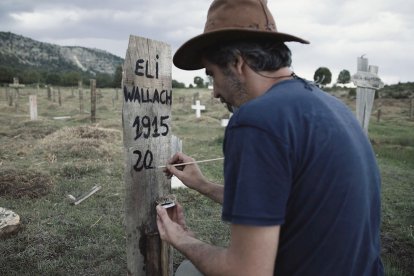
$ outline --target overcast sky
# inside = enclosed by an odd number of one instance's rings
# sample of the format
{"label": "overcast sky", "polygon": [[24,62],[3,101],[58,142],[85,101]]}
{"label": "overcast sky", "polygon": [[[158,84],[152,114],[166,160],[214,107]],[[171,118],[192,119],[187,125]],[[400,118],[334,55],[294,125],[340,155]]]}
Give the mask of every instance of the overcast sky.
{"label": "overcast sky", "polygon": [[[370,64],[379,66],[379,75],[386,84],[401,82],[414,81],[414,3],[409,0],[323,0],[316,1],[304,0],[268,0],[268,5],[274,16],[278,30],[299,36],[310,41],[310,45],[287,43],[293,53],[293,68],[297,75],[311,80],[316,69],[321,66],[330,68],[334,82],[342,69],[348,69],[352,75],[356,72],[356,58],[364,54],[369,60]],[[81,46],[102,49],[124,58],[130,34],[163,41],[171,45],[173,53],[186,40],[201,33],[203,29],[210,0],[53,0],[0,0],[0,31],[8,31],[44,42],[70,46]],[[196,71],[186,72],[173,67],[173,79],[190,84],[196,75],[205,77],[204,71]]]}

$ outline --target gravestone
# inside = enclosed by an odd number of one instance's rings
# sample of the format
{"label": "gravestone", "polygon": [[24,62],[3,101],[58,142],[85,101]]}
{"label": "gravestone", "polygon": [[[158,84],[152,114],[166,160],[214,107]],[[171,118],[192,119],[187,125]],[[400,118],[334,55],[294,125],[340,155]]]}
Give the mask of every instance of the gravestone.
{"label": "gravestone", "polygon": [[196,111],[196,118],[200,118],[201,116],[201,110],[205,110],[205,106],[204,105],[200,105],[200,101],[198,100],[197,100],[195,105],[192,105],[191,108]]}
{"label": "gravestone", "polygon": [[172,275],[172,251],[169,245],[161,241],[156,223],[156,200],[171,193],[171,182],[166,178],[161,169],[157,168],[158,164],[165,164],[172,154],[171,145],[171,117],[172,95],[171,62],[171,47],[165,43],[131,35],[123,68],[122,87],[124,95],[122,113],[124,147],[126,164],[124,178],[126,191],[125,196],[125,210],[127,253],[127,265],[128,275],[160,275],[164,276]]}
{"label": "gravestone", "polygon": [[357,57],[357,73],[352,76],[352,80],[357,87],[356,110],[356,116],[361,125],[366,133],[368,133],[368,129],[369,121],[374,101],[375,95],[375,91],[383,87],[384,85],[381,80],[378,76],[378,66],[370,65],[368,63],[368,59],[363,57]]}

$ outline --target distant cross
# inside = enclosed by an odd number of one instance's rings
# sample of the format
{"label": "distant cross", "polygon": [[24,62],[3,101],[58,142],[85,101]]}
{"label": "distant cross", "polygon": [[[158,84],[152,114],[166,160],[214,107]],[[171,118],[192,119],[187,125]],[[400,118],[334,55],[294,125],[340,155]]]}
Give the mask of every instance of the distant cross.
{"label": "distant cross", "polygon": [[[13,80],[13,84],[9,84],[9,87],[14,88],[16,93],[15,94],[15,108],[16,112],[17,112],[19,104],[19,88],[21,88],[25,86],[26,85],[20,84],[19,83],[19,79],[16,77],[14,77]],[[12,104],[13,99],[11,98],[9,100],[9,106],[11,102]],[[12,95],[10,95],[11,96],[12,98]]]}
{"label": "distant cross", "polygon": [[15,77],[13,79],[13,83],[8,85],[10,86],[9,87],[15,88],[17,91],[20,87],[21,88],[26,86],[22,84],[19,84],[19,79]]}
{"label": "distant cross", "polygon": [[196,110],[196,118],[200,118],[201,116],[201,110],[205,110],[205,106],[204,105],[200,105],[200,101],[198,99],[196,102],[196,105],[192,105],[191,108],[195,110]]}

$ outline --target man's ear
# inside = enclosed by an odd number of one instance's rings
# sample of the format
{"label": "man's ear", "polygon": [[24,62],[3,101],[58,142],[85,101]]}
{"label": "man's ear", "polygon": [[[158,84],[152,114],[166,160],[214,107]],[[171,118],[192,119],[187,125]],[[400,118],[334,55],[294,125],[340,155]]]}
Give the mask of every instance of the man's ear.
{"label": "man's ear", "polygon": [[245,64],[245,62],[243,58],[239,55],[238,55],[236,59],[236,65],[235,63],[236,70],[238,74],[243,74],[243,68]]}
{"label": "man's ear", "polygon": [[245,63],[244,59],[239,55],[238,54],[235,60],[231,65],[232,69],[239,77],[242,77],[244,73],[244,69]]}

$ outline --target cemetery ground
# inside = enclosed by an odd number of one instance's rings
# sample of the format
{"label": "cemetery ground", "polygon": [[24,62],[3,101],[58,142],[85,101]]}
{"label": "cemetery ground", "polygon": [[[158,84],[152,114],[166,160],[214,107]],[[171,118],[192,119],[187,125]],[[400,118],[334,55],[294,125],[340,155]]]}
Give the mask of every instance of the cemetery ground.
{"label": "cemetery ground", "polygon": [[[124,197],[123,168],[124,164],[121,121],[122,97],[120,88],[118,100],[114,89],[98,89],[96,122],[92,124],[90,118],[90,88],[83,89],[84,113],[80,114],[78,89],[61,88],[61,107],[57,99],[48,101],[46,89],[26,88],[20,90],[19,104],[10,106],[5,96],[5,88],[0,88],[0,206],[14,211],[20,215],[21,223],[20,232],[0,239],[0,275],[126,275],[126,261],[124,225]],[[381,122],[376,121],[376,104],[371,118],[369,135],[378,159],[382,176],[382,255],[387,275],[414,275],[414,180],[414,121],[409,119],[409,100],[382,99]],[[198,160],[221,157],[224,129],[220,125],[221,118],[228,118],[228,111],[206,90],[186,89],[173,91],[172,122],[172,133],[183,140],[183,151]],[[173,191],[186,210],[186,216],[189,226],[204,241],[223,246],[228,243],[229,226],[221,222],[220,206],[188,189],[178,189]],[[222,161],[199,164],[206,177],[223,184],[222,172]],[[30,121],[28,95],[37,93],[38,120]],[[73,205],[68,195],[78,198],[96,185],[102,186],[100,190],[78,205]],[[196,91],[206,110],[201,111],[201,118],[197,119],[191,107]],[[340,97],[354,110],[356,101],[345,96]],[[174,267],[184,258],[174,251]],[[53,118],[69,116],[64,119]]]}

